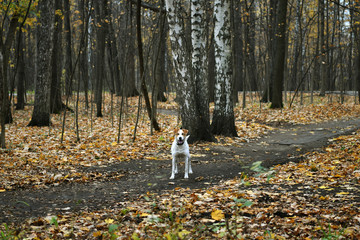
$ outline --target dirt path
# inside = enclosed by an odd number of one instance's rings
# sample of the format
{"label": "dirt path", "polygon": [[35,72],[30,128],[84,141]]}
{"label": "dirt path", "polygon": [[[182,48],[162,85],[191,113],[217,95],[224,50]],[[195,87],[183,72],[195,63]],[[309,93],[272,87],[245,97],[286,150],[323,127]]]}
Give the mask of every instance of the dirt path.
{"label": "dirt path", "polygon": [[262,161],[262,166],[269,167],[291,161],[299,161],[296,156],[303,152],[307,152],[327,145],[329,139],[341,135],[350,134],[360,128],[360,119],[335,121],[316,124],[291,126],[281,128],[258,140],[249,143],[245,143],[240,147],[218,145],[211,147],[211,151],[193,152],[193,173],[187,181],[182,178],[182,167],[175,180],[169,180],[170,172],[170,160],[135,160],[102,167],[83,169],[81,171],[96,171],[102,173],[122,172],[124,176],[120,180],[112,181],[99,181],[88,183],[66,183],[44,189],[22,189],[0,193],[0,223],[4,222],[8,223],[22,221],[27,218],[42,216],[49,214],[61,214],[83,210],[96,210],[104,208],[121,207],[124,201],[135,200],[141,195],[150,192],[159,192],[173,189],[177,187],[192,188],[203,188],[217,183],[221,180],[231,179],[243,172],[251,174],[249,167],[254,161]]}

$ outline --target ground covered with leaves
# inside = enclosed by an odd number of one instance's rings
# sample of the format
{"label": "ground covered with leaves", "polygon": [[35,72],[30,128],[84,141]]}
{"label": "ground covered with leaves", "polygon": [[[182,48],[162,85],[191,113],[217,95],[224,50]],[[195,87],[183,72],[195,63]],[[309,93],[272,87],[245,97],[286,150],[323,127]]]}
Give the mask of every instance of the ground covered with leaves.
{"label": "ground covered with leaves", "polygon": [[[60,213],[27,218],[21,222],[6,221],[0,228],[0,238],[15,237],[33,239],[61,239],[65,238],[108,239],[203,239],[220,238],[243,239],[358,239],[360,235],[360,186],[360,131],[330,139],[330,144],[319,150],[301,153],[295,158],[303,160],[265,168],[258,162],[254,162],[251,167],[252,173],[244,173],[233,179],[218,182],[215,186],[186,188],[176,186],[177,180],[171,182],[172,189],[155,193],[151,192],[139,193],[130,200],[120,199],[110,207],[77,211],[64,211]],[[176,104],[172,101],[160,104],[159,119],[162,131],[151,135],[148,122],[144,114],[141,118],[136,140],[132,141],[133,137],[137,98],[128,99],[122,120],[120,140],[118,143],[118,102],[113,109],[107,107],[113,105],[106,101],[105,108],[106,118],[90,118],[90,111],[82,111],[79,119],[80,141],[76,141],[74,113],[67,118],[64,142],[60,143],[62,117],[57,115],[52,118],[53,125],[49,128],[26,127],[31,115],[31,106],[24,111],[16,111],[14,115],[15,122],[7,126],[8,149],[0,151],[0,195],[25,189],[30,190],[45,189],[63,185],[71,188],[72,184],[117,181],[132,173],[126,171],[106,172],[98,169],[121,162],[143,161],[162,161],[170,158],[169,151],[172,139],[172,129],[179,125],[176,114]],[[247,142],[258,141],[270,131],[291,125],[308,124],[347,118],[351,119],[359,117],[360,109],[358,105],[354,105],[350,97],[345,105],[328,98],[318,98],[316,104],[297,105],[281,110],[270,110],[268,106],[253,103],[245,109],[236,107],[236,122],[239,138],[218,137],[218,144],[199,143],[192,146],[192,153],[209,152],[218,147],[246,148]],[[221,161],[222,154],[214,153],[205,156]]]}

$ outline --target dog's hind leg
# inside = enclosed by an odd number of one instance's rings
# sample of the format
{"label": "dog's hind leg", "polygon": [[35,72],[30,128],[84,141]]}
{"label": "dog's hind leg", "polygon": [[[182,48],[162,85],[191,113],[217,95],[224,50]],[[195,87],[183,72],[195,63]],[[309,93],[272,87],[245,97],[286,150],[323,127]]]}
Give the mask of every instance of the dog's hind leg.
{"label": "dog's hind leg", "polygon": [[189,167],[189,174],[192,174],[193,173],[191,165],[191,158],[190,156],[188,161]]}

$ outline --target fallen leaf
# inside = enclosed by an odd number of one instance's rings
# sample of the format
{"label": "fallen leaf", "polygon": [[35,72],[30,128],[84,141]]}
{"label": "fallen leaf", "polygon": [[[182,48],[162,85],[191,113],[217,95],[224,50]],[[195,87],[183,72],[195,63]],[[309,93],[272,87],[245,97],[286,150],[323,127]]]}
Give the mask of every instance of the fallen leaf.
{"label": "fallen leaf", "polygon": [[212,211],[211,215],[212,219],[219,221],[225,218],[225,216],[222,210],[216,209],[213,211]]}

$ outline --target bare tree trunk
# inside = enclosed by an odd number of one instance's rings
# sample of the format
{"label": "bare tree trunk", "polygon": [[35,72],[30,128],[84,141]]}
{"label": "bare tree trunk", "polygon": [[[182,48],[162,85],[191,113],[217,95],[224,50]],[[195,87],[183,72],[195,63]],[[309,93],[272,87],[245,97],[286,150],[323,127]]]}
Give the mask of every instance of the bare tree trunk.
{"label": "bare tree trunk", "polygon": [[119,36],[123,38],[122,57],[122,63],[126,68],[124,79],[122,87],[125,89],[120,91],[125,94],[126,97],[138,96],[139,92],[136,87],[135,66],[135,61],[134,52],[136,51],[135,46],[135,34],[133,20],[133,15],[132,2],[128,0],[125,11],[126,20],[121,22],[125,25],[124,28],[125,36]]}
{"label": "bare tree trunk", "polygon": [[278,4],[277,0],[269,0],[269,6],[268,11],[269,13],[267,19],[267,26],[271,26],[268,28],[267,35],[267,53],[268,57],[266,60],[265,84],[261,101],[263,102],[267,102],[272,101],[272,89],[273,81],[271,77],[271,72],[273,68],[274,62],[274,56],[275,52],[274,47],[275,32],[276,26],[276,18],[277,12],[276,14],[277,4]]}
{"label": "bare tree trunk", "polygon": [[[360,23],[359,25],[360,19],[360,13],[357,11],[350,11],[353,16],[353,26],[355,39],[354,44],[355,42],[355,64],[354,89],[356,91],[358,91],[358,99],[360,104]],[[360,9],[360,3],[356,1],[355,2],[355,9]],[[356,98],[355,101],[356,103]]]}
{"label": "bare tree trunk", "polygon": [[230,17],[230,0],[215,0],[214,5],[214,11],[215,25],[214,29],[215,51],[216,72],[215,93],[215,105],[211,128],[213,133],[228,136],[237,136],[233,106],[233,87],[231,53]]}
{"label": "bare tree trunk", "polygon": [[273,80],[272,98],[271,103],[271,108],[282,108],[283,106],[282,98],[282,94],[284,79],[285,52],[287,47],[286,38],[286,27],[287,5],[287,0],[279,0],[278,5],[276,30],[275,39],[275,48],[274,65],[272,69],[271,77]]}
{"label": "bare tree trunk", "polygon": [[5,127],[6,103],[5,98],[9,97],[8,96],[7,92],[8,92],[4,85],[5,81],[3,75],[3,55],[1,50],[0,53],[0,97],[0,104],[1,102],[0,115],[1,132],[0,139],[0,147],[2,148],[6,148],[5,135]]}
{"label": "bare tree trunk", "polygon": [[[191,137],[189,140],[191,142],[200,140],[211,141],[215,140],[210,131],[208,119],[206,121],[208,108],[208,96],[204,97],[204,92],[200,94],[201,90],[207,91],[206,75],[204,74],[206,67],[206,61],[202,62],[205,52],[201,54],[205,49],[204,32],[203,26],[204,22],[202,11],[204,12],[204,5],[200,5],[200,1],[192,1],[192,20],[194,25],[192,35],[194,51],[192,58],[188,38],[185,34],[187,30],[183,20],[188,13],[184,10],[189,6],[184,7],[187,3],[180,1],[166,0],[166,8],[168,12],[169,33],[176,80],[176,98],[180,108],[180,113],[183,127],[189,130]],[[195,73],[205,77],[203,79],[193,77]],[[195,64],[194,73],[192,71],[192,64]]]}
{"label": "bare tree trunk", "polygon": [[320,73],[321,80],[320,85],[320,96],[325,96],[326,87],[326,67],[327,63],[326,56],[326,48],[324,32],[325,30],[325,13],[324,15],[325,7],[324,0],[319,0],[318,5],[319,3],[318,10],[319,8],[320,22],[320,30],[319,28],[320,34],[321,59],[320,68],[321,68]]}
{"label": "bare tree trunk", "polygon": [[249,90],[253,91],[257,89],[258,76],[256,59],[255,58],[255,27],[256,29],[255,22],[255,17],[256,19],[255,12],[255,5],[254,1],[249,2],[248,4],[246,0],[245,2],[246,6],[246,10],[248,14],[246,18],[247,20],[245,26],[245,36],[246,40],[245,44],[246,52],[246,59],[247,57],[246,63],[247,71],[249,79]]}
{"label": "bare tree trunk", "polygon": [[96,52],[95,81],[95,88],[94,95],[95,93],[96,111],[97,109],[96,117],[102,117],[102,98],[104,71],[105,64],[103,64],[105,59],[105,40],[107,32],[106,29],[107,22],[107,18],[105,9],[107,6],[107,0],[98,1],[94,0],[93,1],[95,11],[96,31]]}
{"label": "bare tree trunk", "polygon": [[25,106],[25,83],[26,79],[25,68],[25,55],[24,57],[25,51],[24,36],[19,36],[19,51],[18,72],[17,93],[17,99],[16,110],[23,110]]}
{"label": "bare tree trunk", "polygon": [[160,128],[155,117],[152,114],[152,110],[150,101],[146,84],[144,72],[144,67],[143,50],[142,46],[141,27],[141,0],[138,0],[137,9],[137,39],[138,45],[139,61],[140,71],[141,87],[142,93],[144,97],[147,111],[149,117],[152,125],[156,131],[160,131]]}
{"label": "bare tree trunk", "polygon": [[[59,113],[63,108],[61,96],[61,64],[62,54],[60,50],[62,49],[62,18],[59,14],[55,14],[55,22],[53,40],[53,48],[51,64],[51,87],[50,94],[51,96],[50,101],[50,105],[51,113]],[[55,10],[62,10],[62,6],[61,1],[55,1]]]}
{"label": "bare tree trunk", "polygon": [[37,57],[38,67],[36,83],[34,108],[31,121],[27,126],[48,126],[51,124],[50,119],[50,69],[51,57],[53,45],[53,34],[54,12],[54,1],[40,0],[38,4],[39,11],[41,12],[39,19],[39,24],[37,28],[37,36],[38,40]]}
{"label": "bare tree trunk", "polygon": [[84,85],[85,103],[85,108],[87,109],[89,108],[88,91],[89,76],[88,59],[88,46],[87,48],[88,40],[88,26],[89,16],[90,14],[88,10],[88,0],[81,0],[79,8],[82,21],[81,26],[81,34],[84,34],[84,42],[85,46],[82,51],[80,57],[79,62],[80,60],[79,68],[81,69],[80,72],[80,76],[82,81]]}
{"label": "bare tree trunk", "polygon": [[65,43],[65,90],[66,96],[71,96],[72,94],[72,82],[71,78],[72,72],[72,54],[71,33],[70,12],[70,7],[69,0],[65,0],[63,1],[64,5],[64,23]]}
{"label": "bare tree trunk", "polygon": [[205,16],[206,12],[206,1],[196,0],[191,0],[191,20],[192,30],[191,35],[193,50],[192,57],[193,80],[195,83],[195,96],[196,111],[198,119],[197,123],[192,128],[192,134],[201,140],[212,141],[216,141],[211,131],[210,123],[209,104],[209,91],[207,77],[208,73],[208,69],[206,47],[207,36],[206,33],[206,20]]}
{"label": "bare tree trunk", "polygon": [[[111,16],[111,14],[109,14],[110,20],[108,26],[109,28],[108,33],[109,39],[108,44],[109,60],[111,60],[111,62],[109,62],[109,66],[111,71],[112,79],[112,86],[114,86],[114,89],[113,89],[116,94],[116,95],[120,96],[121,90],[121,84],[120,71],[119,66],[120,68],[119,59],[119,53],[117,47],[114,27],[113,26],[113,20]],[[108,9],[111,9],[111,5],[110,8]]]}
{"label": "bare tree trunk", "polygon": [[195,105],[193,99],[194,94],[194,90],[191,72],[191,66],[189,66],[190,54],[187,50],[185,35],[185,28],[183,19],[186,13],[181,1],[170,0],[166,0],[166,8],[168,13],[169,33],[170,38],[173,63],[175,73],[176,85],[176,101],[178,102],[180,109],[180,113],[182,121],[182,126],[190,131],[190,134],[192,134],[191,126],[194,119],[195,113]]}

